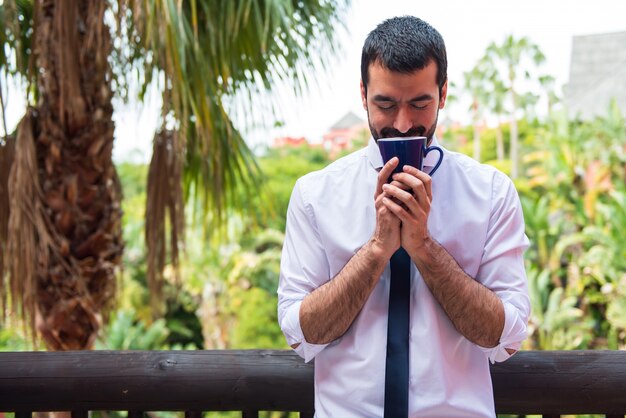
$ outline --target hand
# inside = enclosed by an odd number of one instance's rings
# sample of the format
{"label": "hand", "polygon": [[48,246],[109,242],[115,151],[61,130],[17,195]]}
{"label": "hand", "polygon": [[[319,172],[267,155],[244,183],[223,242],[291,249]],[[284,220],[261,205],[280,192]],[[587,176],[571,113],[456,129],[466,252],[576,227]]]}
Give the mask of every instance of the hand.
{"label": "hand", "polygon": [[[401,221],[388,207],[384,202],[393,198],[383,191],[383,186],[386,186],[387,181],[399,162],[399,158],[395,157],[386,163],[378,174],[376,190],[374,194],[376,214],[376,225],[375,230],[370,242],[378,252],[382,254],[387,260],[390,259],[394,252],[400,247],[401,241],[400,231],[401,227]],[[395,188],[401,190],[402,184],[394,182],[392,183],[396,183]]]}
{"label": "hand", "polygon": [[386,208],[401,220],[401,245],[413,259],[418,259],[424,246],[430,239],[427,224],[432,198],[432,191],[431,178],[425,173],[411,166],[404,166],[402,173],[393,174],[393,182],[382,186],[385,197],[390,195],[393,199],[383,197],[383,203]]}

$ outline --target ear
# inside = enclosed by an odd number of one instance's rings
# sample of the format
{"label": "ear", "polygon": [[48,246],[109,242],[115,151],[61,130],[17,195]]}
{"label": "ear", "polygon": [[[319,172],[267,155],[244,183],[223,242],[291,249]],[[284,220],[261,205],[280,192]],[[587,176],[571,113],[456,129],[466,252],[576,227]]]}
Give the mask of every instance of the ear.
{"label": "ear", "polygon": [[441,90],[440,100],[439,105],[439,109],[443,109],[445,105],[447,96],[448,81],[447,78]]}
{"label": "ear", "polygon": [[367,110],[367,99],[364,85],[362,79],[360,81],[360,87],[362,103],[364,110],[368,111]]}

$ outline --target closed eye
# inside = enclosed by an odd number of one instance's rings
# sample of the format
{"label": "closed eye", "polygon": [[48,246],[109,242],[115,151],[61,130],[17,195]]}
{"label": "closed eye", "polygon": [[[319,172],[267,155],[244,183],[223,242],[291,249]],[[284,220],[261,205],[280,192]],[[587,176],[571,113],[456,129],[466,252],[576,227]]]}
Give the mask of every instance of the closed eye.
{"label": "closed eye", "polygon": [[395,107],[395,103],[393,102],[388,102],[384,101],[386,102],[377,102],[376,104],[380,109],[385,110],[390,110],[394,108]]}
{"label": "closed eye", "polygon": [[397,102],[392,97],[385,95],[378,94],[373,97],[373,101],[374,103],[379,109],[384,110],[390,110],[394,108],[396,106]]}
{"label": "closed eye", "polygon": [[413,108],[418,109],[426,109],[430,103],[428,102],[412,102],[411,105]]}

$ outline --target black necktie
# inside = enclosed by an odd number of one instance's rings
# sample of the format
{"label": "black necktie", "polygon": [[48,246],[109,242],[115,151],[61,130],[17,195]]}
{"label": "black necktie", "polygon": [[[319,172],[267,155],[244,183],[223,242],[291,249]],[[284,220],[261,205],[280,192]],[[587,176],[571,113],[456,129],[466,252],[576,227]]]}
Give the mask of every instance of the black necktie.
{"label": "black necktie", "polygon": [[385,381],[385,389],[384,418],[403,418],[408,417],[409,354],[409,321],[410,299],[410,266],[411,262],[409,254],[401,247],[395,252],[390,261],[391,274],[388,319],[387,347]]}

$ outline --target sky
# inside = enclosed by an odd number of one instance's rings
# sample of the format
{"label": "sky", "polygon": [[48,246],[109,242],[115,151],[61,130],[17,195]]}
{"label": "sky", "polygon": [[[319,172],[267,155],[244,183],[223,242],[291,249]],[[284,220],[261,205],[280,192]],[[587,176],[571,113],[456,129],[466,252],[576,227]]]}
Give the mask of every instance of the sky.
{"label": "sky", "polygon": [[[361,105],[359,89],[360,71],[360,52],[365,37],[378,23],[387,18],[400,15],[414,15],[427,21],[441,33],[446,43],[449,64],[448,73],[449,79],[459,85],[463,83],[463,72],[471,69],[491,42],[501,43],[507,35],[526,36],[540,47],[547,59],[539,72],[555,76],[557,88],[567,82],[573,36],[626,31],[626,0],[598,0],[590,1],[568,0],[439,0],[426,2],[417,0],[353,0],[345,20],[345,28],[338,28],[337,43],[341,50],[326,71],[312,75],[314,80],[309,91],[298,97],[287,93],[288,87],[279,86],[269,98],[276,102],[279,113],[274,117],[268,114],[261,116],[269,127],[252,129],[240,123],[239,127],[244,133],[250,146],[254,148],[270,143],[275,136],[303,136],[314,142],[319,140],[326,131],[350,110],[366,120],[366,114]],[[159,115],[160,99],[158,92],[154,92],[146,103],[115,104],[116,139],[114,150],[114,160],[150,161],[151,142]],[[13,91],[10,96],[7,120],[10,130],[23,113],[23,104],[20,100],[20,93]],[[467,120],[467,106],[458,105],[443,109],[439,119]],[[279,128],[272,128],[276,118],[284,124]]]}
{"label": "sky", "polygon": [[[366,114],[362,107],[359,92],[360,68],[360,53],[363,42],[369,32],[381,21],[390,17],[407,14],[417,16],[428,22],[442,34],[447,47],[449,79],[459,85],[463,84],[463,72],[470,70],[492,42],[501,43],[509,33],[519,37],[525,36],[538,45],[546,56],[546,63],[540,68],[541,74],[550,74],[556,78],[556,85],[560,88],[568,79],[572,40],[574,36],[613,32],[626,31],[626,0],[567,1],[561,0],[443,0],[435,1],[383,0],[355,0],[347,18],[347,28],[349,33],[341,38],[345,53],[322,79],[317,90],[285,107],[285,127],[270,133],[270,139],[277,134],[306,137],[312,140],[319,139],[346,111],[352,111],[366,120]],[[456,108],[444,109],[440,115],[440,119],[447,117],[453,120],[467,120],[467,106],[459,104]]]}

